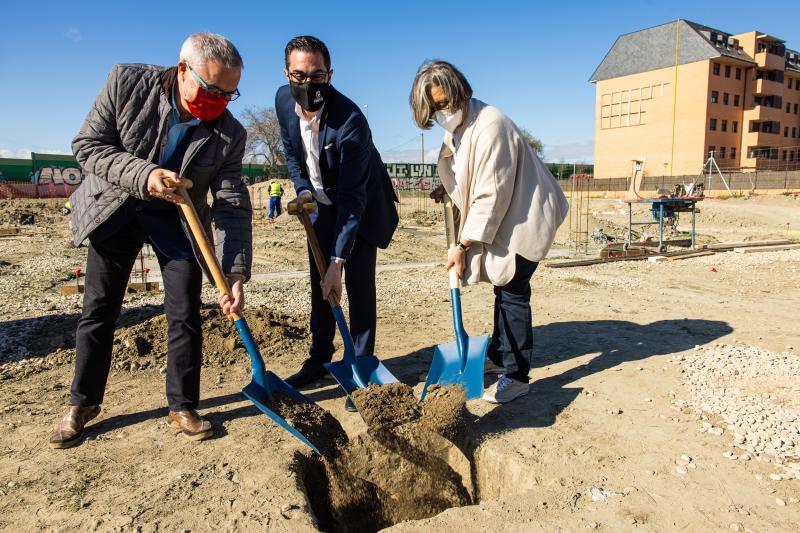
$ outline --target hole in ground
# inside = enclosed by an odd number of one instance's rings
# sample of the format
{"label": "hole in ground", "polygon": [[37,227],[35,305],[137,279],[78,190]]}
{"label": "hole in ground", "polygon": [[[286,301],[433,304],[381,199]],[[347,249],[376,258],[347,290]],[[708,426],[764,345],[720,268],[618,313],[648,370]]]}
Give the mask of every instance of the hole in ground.
{"label": "hole in ground", "polygon": [[[296,452],[294,463],[299,482],[306,495],[319,529],[326,532],[375,531],[403,521],[430,518],[450,508],[460,507],[532,490],[538,483],[534,471],[519,458],[510,454],[502,440],[486,440],[479,444],[470,439],[458,448],[448,442],[442,443],[439,436],[409,437],[408,433],[389,435],[372,432],[357,437],[346,454],[344,467],[305,452]],[[426,447],[421,454],[418,446]]]}

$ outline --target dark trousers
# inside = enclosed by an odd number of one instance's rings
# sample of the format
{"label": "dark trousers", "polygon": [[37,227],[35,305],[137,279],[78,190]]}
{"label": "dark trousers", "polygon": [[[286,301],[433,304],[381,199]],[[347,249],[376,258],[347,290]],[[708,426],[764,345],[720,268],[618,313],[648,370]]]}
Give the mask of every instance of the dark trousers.
{"label": "dark trousers", "polygon": [[508,377],[527,383],[529,381],[528,374],[533,362],[533,341],[530,280],[538,266],[538,262],[532,262],[518,255],[515,259],[515,274],[511,281],[503,286],[495,286],[494,328],[487,355],[498,365],[502,364]]}
{"label": "dark trousers", "polygon": [[[357,356],[374,354],[377,315],[376,308],[376,287],[375,283],[377,248],[358,236],[350,257],[344,265],[344,281],[349,301],[349,325]],[[317,270],[309,247],[310,272],[312,299],[310,324],[312,336],[311,346],[309,351],[310,359],[322,363],[331,361],[334,350],[333,340],[335,335],[336,325],[329,302],[323,299],[321,287],[321,278]],[[335,208],[329,206],[319,205],[318,214],[314,227],[325,259],[329,262],[334,240]]]}
{"label": "dark trousers", "polygon": [[280,216],[282,212],[281,209],[281,197],[275,196],[270,196],[269,215],[270,220],[275,217]]}
{"label": "dark trousers", "polygon": [[[133,221],[120,229],[110,237],[99,242],[91,242],[88,251],[83,309],[76,333],[76,358],[74,379],[71,388],[71,405],[82,406],[97,405],[102,403],[112,358],[113,339],[116,321],[119,316],[130,273],[143,243],[148,242],[148,237],[139,224]],[[200,314],[202,273],[195,259],[173,260],[156,251],[162,274],[165,294],[164,305],[168,326],[168,347],[166,381],[166,391],[169,408],[173,410],[196,408],[199,401],[200,375],[202,352],[202,335]]]}

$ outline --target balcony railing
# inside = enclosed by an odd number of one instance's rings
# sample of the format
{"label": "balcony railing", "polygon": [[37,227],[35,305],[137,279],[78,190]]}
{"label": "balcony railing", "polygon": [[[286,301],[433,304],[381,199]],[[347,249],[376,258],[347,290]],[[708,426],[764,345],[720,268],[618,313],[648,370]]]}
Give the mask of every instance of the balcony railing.
{"label": "balcony railing", "polygon": [[764,51],[762,52],[756,53],[754,58],[759,67],[766,68],[766,69],[783,70],[785,63],[785,56]]}
{"label": "balcony railing", "polygon": [[755,94],[766,94],[768,95],[780,91],[782,86],[784,82],[783,80],[779,81],[763,78],[759,79],[756,79],[755,84],[754,90]]}

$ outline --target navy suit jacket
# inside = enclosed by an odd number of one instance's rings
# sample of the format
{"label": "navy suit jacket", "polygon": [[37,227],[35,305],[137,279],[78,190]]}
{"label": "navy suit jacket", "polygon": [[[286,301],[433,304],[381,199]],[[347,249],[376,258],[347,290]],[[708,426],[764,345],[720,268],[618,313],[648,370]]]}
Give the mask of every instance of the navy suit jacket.
{"label": "navy suit jacket", "polygon": [[[368,124],[358,106],[331,86],[325,105],[321,111],[319,138],[320,168],[323,186],[337,213],[333,230],[334,244],[331,255],[348,260],[357,234],[370,244],[382,248],[388,247],[398,223],[398,215],[394,204],[396,197],[388,174],[379,154],[373,144]],[[305,163],[305,153],[295,106],[296,102],[291,94],[289,85],[278,88],[275,107],[280,126],[288,170],[296,191],[313,190]]]}

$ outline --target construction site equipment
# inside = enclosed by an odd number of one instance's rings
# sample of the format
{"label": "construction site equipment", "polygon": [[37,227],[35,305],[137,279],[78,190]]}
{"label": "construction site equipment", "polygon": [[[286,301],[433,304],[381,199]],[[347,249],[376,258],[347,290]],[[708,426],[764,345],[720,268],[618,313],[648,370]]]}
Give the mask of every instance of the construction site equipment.
{"label": "construction site equipment", "polygon": [[69,295],[82,294],[84,291],[84,286],[81,284],[80,279],[83,274],[81,268],[77,268],[72,271],[71,275],[74,276],[74,283],[71,281],[66,283],[60,287],[59,291],[60,295]]}
{"label": "construction site equipment", "polygon": [[737,253],[756,253],[761,252],[780,251],[789,250],[800,249],[800,244],[782,244],[784,245],[779,245],[756,247],[748,247],[734,248],[733,251]]}
{"label": "construction site equipment", "polygon": [[[259,350],[244,318],[235,312],[230,315],[250,358],[252,379],[242,392],[255,406],[275,422],[319,454],[317,447],[305,436],[292,426],[281,416],[265,404],[277,393],[287,396],[297,401],[314,404],[310,399],[289,385],[274,373],[267,371]],[[218,289],[222,293],[232,298],[231,290],[187,192],[184,188],[177,188],[176,193],[181,195],[183,201],[179,206]]]}
{"label": "construction site equipment", "polygon": [[[665,241],[664,236],[665,221],[673,222],[677,212],[691,212],[692,217],[691,236],[691,249],[695,248],[696,203],[704,199],[700,197],[671,198],[666,197],[656,199],[649,199],[625,200],[628,206],[628,235],[625,245],[625,249],[633,243],[633,225],[641,225],[639,226],[658,224],[659,236],[657,250],[660,254],[666,252],[668,244],[676,245],[677,241]],[[650,220],[633,222],[632,207],[634,203],[650,205]]]}
{"label": "construction site equipment", "polygon": [[[484,364],[489,342],[489,335],[468,336],[463,325],[460,290],[461,280],[455,268],[450,268],[449,273],[452,315],[456,340],[436,347],[431,365],[422,391],[421,400],[424,400],[429,387],[434,384],[441,385],[462,385],[468,400],[481,397],[483,393]],[[445,228],[449,251],[455,248],[457,240],[455,231],[453,205],[450,196],[444,195]]]}
{"label": "construction site equipment", "polygon": [[778,240],[753,241],[722,243],[713,243],[705,245],[704,248],[707,249],[719,251],[723,251],[732,250],[738,248],[773,246],[790,244],[794,244],[795,241],[784,239],[776,239]]}
{"label": "construction site equipment", "polygon": [[[800,244],[790,240],[770,240],[768,241],[759,241],[724,243],[714,243],[701,246],[698,251],[692,250],[684,250],[662,254],[667,260],[671,261],[711,255],[717,252],[737,251],[741,253],[747,253],[743,250],[753,250],[749,253],[760,251],[774,251],[782,249],[792,249]],[[594,265],[622,261],[632,261],[649,259],[656,256],[647,249],[629,248],[626,255],[601,255],[601,258],[576,261],[544,262],[545,266],[551,268],[562,268]],[[644,253],[639,252],[644,249]]]}
{"label": "construction site equipment", "polygon": [[[707,186],[710,190],[712,179],[715,172],[724,185],[729,194],[733,196],[733,194],[729,186],[714,157],[714,151],[710,151],[708,159],[704,164],[701,178],[707,175]],[[755,189],[755,186],[751,181],[752,189]]]}
{"label": "construction site equipment", "polygon": [[[161,290],[158,282],[149,282],[148,280],[149,268],[145,267],[145,257],[150,257],[154,254],[148,244],[142,247],[139,253],[138,260],[138,268],[132,272],[132,277],[139,277],[140,281],[136,282],[130,281],[128,285],[128,289],[133,292],[148,292]],[[145,253],[147,249],[149,253]]]}
{"label": "construction site equipment", "polygon": [[593,175],[583,174],[574,174],[568,178],[570,183],[569,236],[570,241],[574,244],[575,255],[582,249],[583,253],[588,254],[589,228],[589,215],[590,183]]}
{"label": "construction site equipment", "polygon": [[[376,356],[371,354],[356,356],[354,343],[337,296],[332,293],[327,297],[343,341],[344,351],[342,359],[337,362],[324,363],[324,366],[348,395],[357,388],[366,388],[369,383],[384,385],[398,381]],[[301,210],[296,203],[292,202],[287,205],[288,213],[297,215],[305,229],[316,267],[321,279],[325,276],[328,266],[321,249],[309,213],[315,211],[316,205],[312,203],[303,204]]]}

